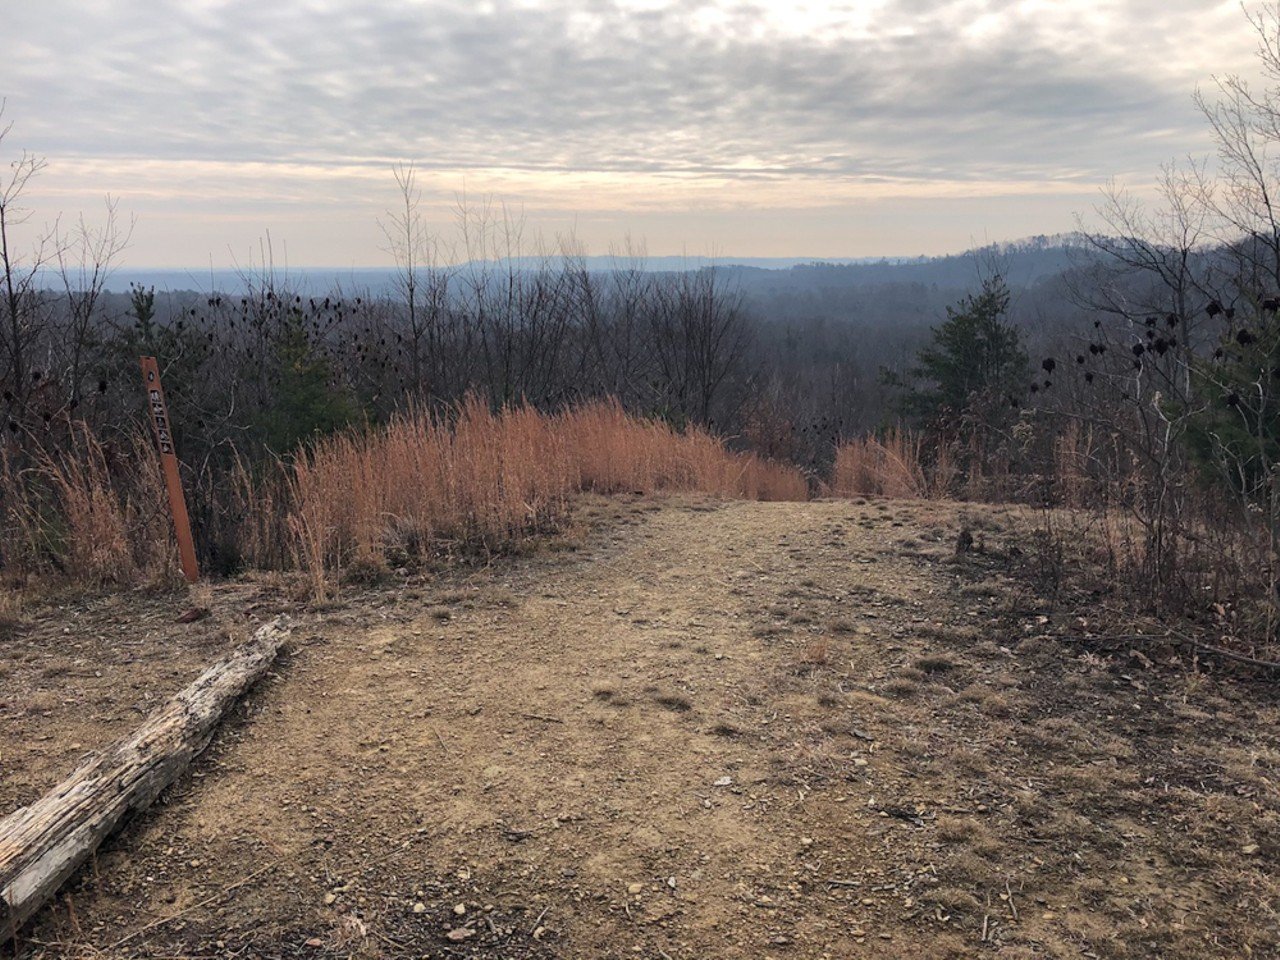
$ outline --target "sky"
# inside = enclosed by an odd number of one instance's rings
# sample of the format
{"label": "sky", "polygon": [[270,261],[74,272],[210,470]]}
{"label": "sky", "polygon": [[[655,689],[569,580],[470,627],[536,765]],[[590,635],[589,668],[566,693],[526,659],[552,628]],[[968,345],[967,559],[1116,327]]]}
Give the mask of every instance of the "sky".
{"label": "sky", "polygon": [[630,244],[655,255],[851,257],[951,253],[977,244],[1071,230],[1113,176],[1143,192],[1164,160],[1211,152],[1211,142],[1191,95],[1217,74],[1250,72],[1256,42],[1236,0],[850,0],[846,2],[696,0],[6,0],[0,44],[0,92],[11,129],[0,146],[4,163],[28,149],[49,162],[29,192],[30,228],[83,212],[94,223],[108,194],[135,223],[125,262],[146,267],[248,266],[260,260],[267,236],[277,264],[365,268],[391,262],[378,223],[397,202],[394,163],[416,163],[423,219],[442,239],[442,258],[464,258],[456,227],[459,202],[522,222],[526,248],[570,238],[593,254]]}

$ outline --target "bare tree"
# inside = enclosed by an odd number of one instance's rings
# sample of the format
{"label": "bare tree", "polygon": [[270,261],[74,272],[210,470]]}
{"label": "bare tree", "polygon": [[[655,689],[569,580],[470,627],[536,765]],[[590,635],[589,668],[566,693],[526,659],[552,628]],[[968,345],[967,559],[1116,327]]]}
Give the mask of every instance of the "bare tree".
{"label": "bare tree", "polygon": [[1242,76],[1231,74],[1214,78],[1215,99],[1198,90],[1194,99],[1212,128],[1217,149],[1219,194],[1211,204],[1232,235],[1223,238],[1236,246],[1251,268],[1266,279],[1272,290],[1280,288],[1280,162],[1274,153],[1280,144],[1280,3],[1271,3],[1256,12],[1245,11],[1257,38],[1256,58],[1269,85],[1258,91]]}
{"label": "bare tree", "polygon": [[1215,242],[1214,187],[1204,163],[1191,160],[1184,167],[1174,163],[1162,165],[1157,181],[1157,203],[1146,204],[1121,185],[1109,183],[1095,212],[1103,225],[1100,231],[1081,230],[1089,249],[1102,256],[1098,268],[1083,274],[1084,283],[1077,283],[1072,292],[1083,307],[1120,318],[1132,327],[1143,323],[1150,315],[1175,316],[1174,326],[1183,343],[1189,343],[1196,332],[1196,319],[1205,305],[1218,296],[1213,271],[1215,260],[1208,248]]}
{"label": "bare tree", "polygon": [[117,200],[108,196],[105,201],[105,216],[101,225],[90,225],[81,213],[71,236],[57,239],[56,250],[60,278],[65,298],[59,318],[63,326],[60,347],[69,357],[63,365],[69,380],[68,408],[75,411],[81,404],[87,359],[95,343],[98,306],[106,284],[120,255],[128,246],[136,221],[133,217],[126,224],[120,220]]}
{"label": "bare tree", "polygon": [[[41,372],[31,369],[32,352],[38,336],[48,319],[49,305],[40,288],[42,272],[57,255],[56,231],[38,231],[24,256],[17,236],[18,228],[30,220],[33,211],[24,206],[24,196],[32,180],[45,169],[47,161],[24,150],[8,167],[0,182],[0,338],[0,384],[4,385],[4,401],[11,412],[22,413]],[[12,123],[0,127],[0,146],[12,130]],[[4,104],[0,101],[0,118]]]}
{"label": "bare tree", "polygon": [[387,221],[378,221],[387,242],[387,249],[396,263],[395,285],[406,311],[411,387],[414,394],[431,395],[440,391],[442,328],[447,311],[451,273],[441,263],[438,239],[429,232],[421,211],[422,201],[415,165],[401,163],[392,168],[401,202],[396,210],[387,212]]}
{"label": "bare tree", "polygon": [[651,335],[654,352],[674,409],[684,416],[709,424],[713,419],[716,401],[727,379],[741,362],[749,342],[750,328],[746,321],[740,292],[726,290],[713,267],[671,275],[655,287],[655,309]]}

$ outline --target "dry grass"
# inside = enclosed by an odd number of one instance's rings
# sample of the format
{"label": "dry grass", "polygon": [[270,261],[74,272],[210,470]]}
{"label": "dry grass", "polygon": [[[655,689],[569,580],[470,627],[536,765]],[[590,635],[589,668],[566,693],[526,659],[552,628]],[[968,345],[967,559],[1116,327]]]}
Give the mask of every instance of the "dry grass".
{"label": "dry grass", "polygon": [[[1280,658],[1280,525],[1280,499],[1272,493],[1249,500],[1229,483],[1199,475],[1185,452],[1152,461],[1132,439],[1096,431],[1071,418],[1038,427],[1023,420],[1012,431],[1021,453],[1012,461],[1012,449],[985,447],[981,436],[950,442],[902,427],[844,443],[836,450],[831,489],[836,496],[851,498],[867,495],[916,500],[958,497],[978,501],[1032,504],[1039,510],[1040,524],[1026,570],[1046,589],[1058,591],[1068,580],[1102,574],[1100,586],[1128,607],[1152,610],[1160,620],[1190,614],[1197,623],[1213,622],[1214,645],[1241,655],[1270,662]],[[963,587],[966,596],[988,596],[984,586]]]}
{"label": "dry grass", "polygon": [[919,431],[897,426],[879,434],[843,442],[836,451],[831,488],[833,495],[847,497],[875,495],[901,499],[942,499],[950,497],[997,502],[1043,499],[1045,483],[1051,484],[1055,500],[1069,506],[1088,506],[1097,498],[1098,484],[1092,475],[1099,451],[1092,432],[1069,424],[1051,438],[1043,472],[1015,472],[1006,450],[989,448],[977,435],[966,442],[948,442]]}
{"label": "dry grass", "polygon": [[932,495],[930,491],[936,487],[926,475],[923,463],[923,436],[912,431],[894,428],[888,431],[881,437],[868,436],[841,444],[836,453],[832,476],[832,490],[838,496],[879,495],[896,498],[922,498]]}
{"label": "dry grass", "polygon": [[[23,607],[22,596],[15,590],[0,586],[0,642],[15,636],[22,622],[22,611]],[[4,676],[1,669],[0,676]]]}
{"label": "dry grass", "polygon": [[532,533],[551,529],[565,519],[568,502],[577,493],[696,491],[721,496],[768,500],[806,499],[807,485],[798,470],[727,450],[721,441],[696,428],[681,433],[663,423],[631,417],[615,403],[594,403],[551,416],[529,407],[514,407],[495,412],[474,397],[462,404],[455,420],[422,414],[407,415],[376,431],[336,436],[318,443],[295,461],[292,482],[293,509],[288,520],[299,566],[310,573],[318,597],[325,596],[327,579],[353,564],[378,565],[391,553],[415,556],[431,545],[464,545],[492,550],[505,549]]}
{"label": "dry grass", "polygon": [[800,666],[810,668],[828,666],[831,661],[831,642],[825,638],[818,638],[806,644],[800,655]]}
{"label": "dry grass", "polygon": [[571,469],[577,489],[602,493],[633,492],[695,491],[722,496],[768,501],[809,499],[804,477],[795,468],[748,454],[730,453],[719,439],[694,426],[681,434],[663,422],[643,420],[627,415],[617,403],[603,402],[578,407],[552,420],[568,441]]}
{"label": "dry grass", "polygon": [[[290,463],[273,461],[252,466],[237,454],[220,484],[190,493],[207,519],[202,531],[218,567],[297,568],[308,574],[315,599],[325,599],[334,581],[369,582],[428,553],[506,550],[531,535],[555,530],[566,518],[569,500],[580,492],[700,492],[716,496],[768,500],[808,499],[807,483],[798,469],[727,449],[723,442],[697,427],[679,431],[661,422],[632,417],[614,402],[597,402],[550,415],[522,405],[495,412],[473,397],[448,416],[409,413],[380,428],[337,434],[298,452]],[[18,457],[0,448],[0,571],[19,581],[42,578],[98,587],[159,580],[174,575],[175,555],[161,476],[149,438],[141,433],[123,443],[105,444],[83,424],[73,425],[62,448]]]}
{"label": "dry grass", "polygon": [[154,449],[146,436],[136,435],[111,445],[103,442],[81,423],[69,431],[61,447],[37,449],[22,461],[0,448],[0,566],[13,581],[26,581],[43,576],[60,576],[94,587],[166,580],[174,575],[176,554],[169,519],[163,506],[167,501]]}

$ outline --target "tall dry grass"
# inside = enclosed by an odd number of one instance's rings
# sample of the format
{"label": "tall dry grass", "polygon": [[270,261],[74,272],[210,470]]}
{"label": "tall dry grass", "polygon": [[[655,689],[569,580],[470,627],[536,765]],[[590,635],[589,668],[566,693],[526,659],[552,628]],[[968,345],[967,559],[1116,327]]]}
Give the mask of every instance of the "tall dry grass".
{"label": "tall dry grass", "polygon": [[572,409],[556,418],[569,444],[568,454],[578,489],[601,493],[632,492],[695,491],[735,498],[762,500],[805,500],[809,496],[806,480],[796,468],[750,454],[729,452],[718,438],[695,426],[679,433],[666,423],[631,417],[616,402],[598,402]]}
{"label": "tall dry grass", "polygon": [[571,496],[578,493],[698,491],[721,496],[774,500],[807,498],[807,483],[797,469],[728,450],[720,440],[697,428],[679,432],[664,423],[633,417],[611,402],[592,403],[553,415],[523,406],[494,411],[474,396],[461,405],[455,418],[414,412],[370,432],[342,434],[319,442],[300,455],[293,466],[287,524],[298,566],[310,573],[317,595],[324,595],[331,577],[385,566],[389,558],[417,556],[430,546],[469,545],[498,550],[563,520]]}
{"label": "tall dry grass", "polygon": [[[333,577],[407,561],[432,549],[500,549],[561,522],[575,493],[698,491],[720,496],[768,500],[807,499],[807,483],[798,469],[727,449],[722,441],[697,427],[679,431],[666,424],[629,415],[615,402],[596,402],[551,415],[523,405],[495,412],[474,396],[447,415],[408,412],[383,427],[334,435],[298,451],[292,460],[252,464],[237,455],[213,483],[203,480],[188,492],[205,550],[246,567],[306,570],[321,596]],[[149,437],[141,433],[123,443],[105,444],[83,424],[71,426],[64,446],[18,457],[0,448],[0,572],[9,580],[58,579],[99,587],[172,577],[175,553],[160,470]]]}
{"label": "tall dry grass", "polygon": [[165,580],[174,574],[176,557],[158,460],[148,436],[139,434],[109,445],[96,437],[85,424],[73,423],[57,447],[38,447],[21,460],[12,452],[0,448],[0,565],[8,579],[64,578],[96,587]]}
{"label": "tall dry grass", "polygon": [[1091,472],[1098,456],[1092,432],[1070,423],[1050,440],[1047,458],[1026,457],[1044,467],[1042,471],[1013,469],[1008,448],[988,448],[978,435],[963,441],[945,441],[905,427],[894,427],[879,435],[870,435],[843,442],[837,448],[832,471],[832,493],[837,496],[877,495],[893,498],[918,499],[956,498],[992,502],[1051,502],[1069,506],[1087,506],[1098,497],[1098,484]]}
{"label": "tall dry grass", "polygon": [[843,443],[837,449],[832,472],[832,492],[838,496],[877,495],[895,498],[918,499],[944,495],[951,476],[948,469],[935,473],[926,469],[923,435],[906,429],[892,428],[880,437],[870,435]]}
{"label": "tall dry grass", "polygon": [[1099,574],[1097,588],[1125,601],[1124,607],[1180,616],[1187,614],[1219,635],[1218,646],[1268,661],[1280,660],[1280,575],[1280,558],[1273,529],[1278,508],[1225,495],[1223,489],[1195,483],[1191,476],[1157,470],[1116,433],[1103,434],[1073,419],[1038,429],[1022,422],[1013,429],[1012,442],[988,451],[977,438],[951,446],[903,428],[842,443],[836,452],[831,489],[836,496],[876,495],[910,499],[955,497],[975,501],[1019,503],[1035,507],[1038,527],[1034,555],[1027,565],[1053,590],[1085,571]]}

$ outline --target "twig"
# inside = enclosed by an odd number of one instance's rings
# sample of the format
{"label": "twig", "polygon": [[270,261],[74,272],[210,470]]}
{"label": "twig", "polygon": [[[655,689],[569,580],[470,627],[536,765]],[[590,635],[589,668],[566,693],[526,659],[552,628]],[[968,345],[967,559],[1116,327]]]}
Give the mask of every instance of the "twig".
{"label": "twig", "polygon": [[238,881],[224,888],[219,892],[208,898],[170,915],[151,922],[125,936],[110,946],[112,951],[136,937],[150,930],[167,924],[191,912],[217,901],[232,891],[247,884],[269,870],[275,867],[276,863],[270,863]]}
{"label": "twig", "polygon": [[374,935],[388,944],[398,949],[404,950],[406,945],[395,940],[375,929],[372,932]]}
{"label": "twig", "polygon": [[1199,651],[1231,660],[1269,670],[1280,670],[1280,662],[1259,659],[1240,654],[1211,645],[1204,644],[1197,641],[1187,641]]}
{"label": "twig", "polygon": [[524,719],[533,720],[556,724],[561,724],[565,723],[562,719],[538,714],[521,714]]}
{"label": "twig", "polygon": [[1048,634],[1051,639],[1071,641],[1134,642],[1157,641],[1187,646],[1197,651],[1264,669],[1280,671],[1280,661],[1265,660],[1252,657],[1199,641],[1171,629],[1163,634]]}
{"label": "twig", "polygon": [[530,931],[530,935],[535,934],[540,925],[543,918],[549,910],[549,903],[538,916],[534,923],[533,927]]}
{"label": "twig", "polygon": [[1010,886],[1008,879],[1006,877],[1005,882],[1005,887],[1011,914],[1011,918],[1015,923],[1019,920],[1018,912]]}

